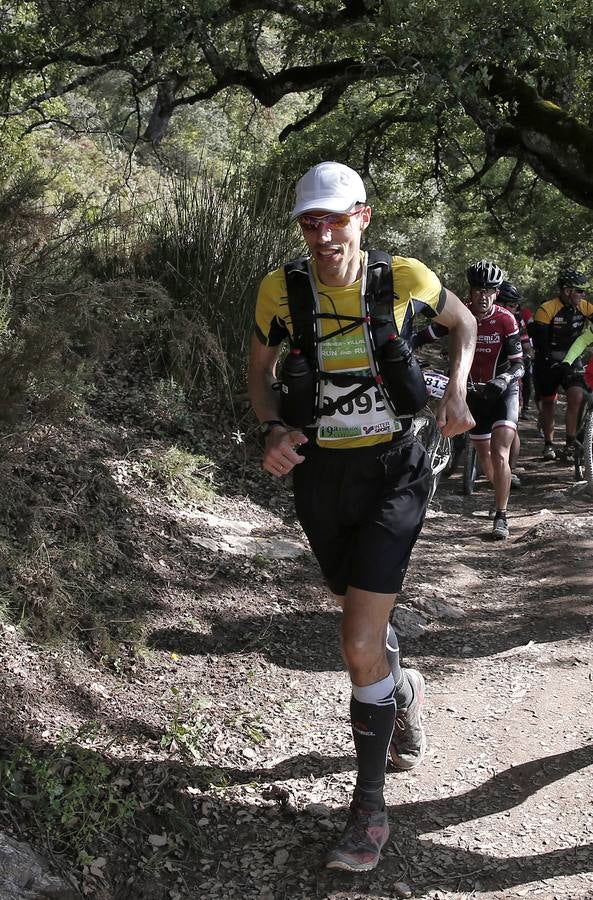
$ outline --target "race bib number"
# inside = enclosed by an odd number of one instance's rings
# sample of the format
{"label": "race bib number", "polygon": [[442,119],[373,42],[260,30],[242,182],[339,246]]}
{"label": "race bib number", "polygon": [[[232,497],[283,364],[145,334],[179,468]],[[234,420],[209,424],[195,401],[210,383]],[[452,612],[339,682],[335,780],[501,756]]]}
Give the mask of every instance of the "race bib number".
{"label": "race bib number", "polygon": [[[318,427],[318,437],[326,441],[381,435],[398,432],[403,428],[400,421],[391,415],[378,388],[374,386],[369,387],[365,392],[354,398],[348,398],[356,386],[340,387],[330,382],[323,385],[322,412]],[[330,415],[324,414],[324,409],[334,409],[335,402],[335,412]]]}
{"label": "race bib number", "polygon": [[423,375],[426,385],[428,393],[432,398],[441,399],[443,397],[449,380],[448,376],[441,373],[428,370],[424,370]]}

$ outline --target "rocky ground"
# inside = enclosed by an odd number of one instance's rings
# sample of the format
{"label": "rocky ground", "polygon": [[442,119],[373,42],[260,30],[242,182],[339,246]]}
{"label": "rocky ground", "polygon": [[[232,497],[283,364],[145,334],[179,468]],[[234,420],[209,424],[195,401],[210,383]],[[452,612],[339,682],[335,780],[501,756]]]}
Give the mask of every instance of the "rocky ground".
{"label": "rocky ground", "polygon": [[[459,474],[441,483],[415,551],[398,616],[405,663],[422,669],[427,681],[426,721],[430,746],[425,763],[411,773],[388,773],[387,792],[392,832],[377,870],[355,877],[323,870],[324,853],[343,827],[355,775],[348,719],[349,686],[338,647],[339,614],[326,598],[293,513],[288,486],[260,475],[252,450],[242,448],[215,465],[214,492],[191,498],[172,477],[165,491],[148,475],[147,460],[157,445],[128,439],[103,431],[79,449],[75,480],[66,471],[54,500],[54,520],[81,515],[81,496],[106,511],[93,533],[70,535],[80,553],[71,553],[67,580],[46,538],[37,549],[39,567],[53,563],[54,589],[83,585],[94,615],[68,609],[68,630],[44,640],[4,615],[0,638],[4,754],[28,734],[38,764],[68,735],[65,772],[89,763],[107,768],[114,822],[128,799],[134,816],[110,830],[103,818],[90,845],[74,859],[71,846],[58,847],[44,824],[27,814],[35,804],[5,779],[0,815],[3,830],[47,853],[52,869],[71,879],[80,895],[105,900],[236,900],[347,900],[411,896],[436,900],[471,898],[593,898],[593,596],[593,501],[566,466],[542,461],[534,422],[522,423],[521,490],[513,491],[508,542],[490,541],[490,492],[483,482],[470,499],[461,497]],[[54,444],[56,478],[81,437],[44,435],[44,460]],[[80,812],[74,823],[79,835],[90,825]],[[207,479],[210,463],[201,461],[200,478]],[[102,489],[94,478],[100,464]]]}

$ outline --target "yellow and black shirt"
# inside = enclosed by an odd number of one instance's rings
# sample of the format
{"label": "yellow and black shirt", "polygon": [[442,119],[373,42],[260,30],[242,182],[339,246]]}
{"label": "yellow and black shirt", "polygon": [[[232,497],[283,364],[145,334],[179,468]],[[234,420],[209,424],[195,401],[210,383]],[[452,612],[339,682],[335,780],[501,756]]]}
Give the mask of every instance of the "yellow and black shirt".
{"label": "yellow and black shirt", "polygon": [[[445,292],[436,274],[417,259],[396,256],[391,259],[394,289],[394,317],[400,335],[410,340],[413,316],[420,313],[432,317],[440,312],[445,303]],[[268,274],[261,282],[256,305],[256,335],[266,346],[278,346],[285,339],[292,338],[292,326],[284,268],[279,268]],[[339,334],[321,343],[323,370],[334,373],[358,373],[369,368],[369,360],[363,324],[346,334]],[[361,280],[345,286],[327,286],[319,280],[314,261],[311,262],[318,294],[321,313],[329,313],[338,316],[352,317],[361,316]],[[344,427],[339,439],[324,440],[322,428],[316,439],[320,445],[341,448],[370,444],[390,440],[391,434],[364,436]],[[320,319],[323,335],[336,330],[336,320]]]}
{"label": "yellow and black shirt", "polygon": [[530,331],[535,350],[543,354],[565,355],[573,342],[583,330],[588,320],[593,321],[593,304],[585,299],[580,300],[576,307],[563,303],[560,298],[554,298],[544,302],[536,311]]}

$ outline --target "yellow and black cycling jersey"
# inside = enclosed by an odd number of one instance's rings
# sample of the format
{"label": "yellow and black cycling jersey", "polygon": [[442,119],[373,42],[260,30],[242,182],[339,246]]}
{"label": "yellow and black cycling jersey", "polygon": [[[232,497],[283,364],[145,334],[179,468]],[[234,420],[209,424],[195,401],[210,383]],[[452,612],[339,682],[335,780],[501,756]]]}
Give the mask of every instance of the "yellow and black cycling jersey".
{"label": "yellow and black cycling jersey", "polygon": [[593,321],[593,303],[585,299],[580,300],[576,306],[563,303],[560,298],[554,298],[544,302],[536,311],[531,329],[531,335],[536,351],[545,354],[565,354],[573,342],[583,330],[588,320]]}

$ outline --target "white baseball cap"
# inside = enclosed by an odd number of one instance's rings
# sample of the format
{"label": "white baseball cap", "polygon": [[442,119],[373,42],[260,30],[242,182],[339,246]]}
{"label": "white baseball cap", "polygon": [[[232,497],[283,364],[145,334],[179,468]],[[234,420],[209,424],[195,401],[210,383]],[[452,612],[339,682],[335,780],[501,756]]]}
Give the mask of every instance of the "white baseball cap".
{"label": "white baseball cap", "polygon": [[366,192],[363,181],[357,172],[345,165],[334,161],[327,161],[316,165],[307,171],[299,180],[296,187],[296,203],[290,215],[292,220],[308,211],[317,209],[329,212],[342,213],[350,211],[356,204],[366,202]]}

